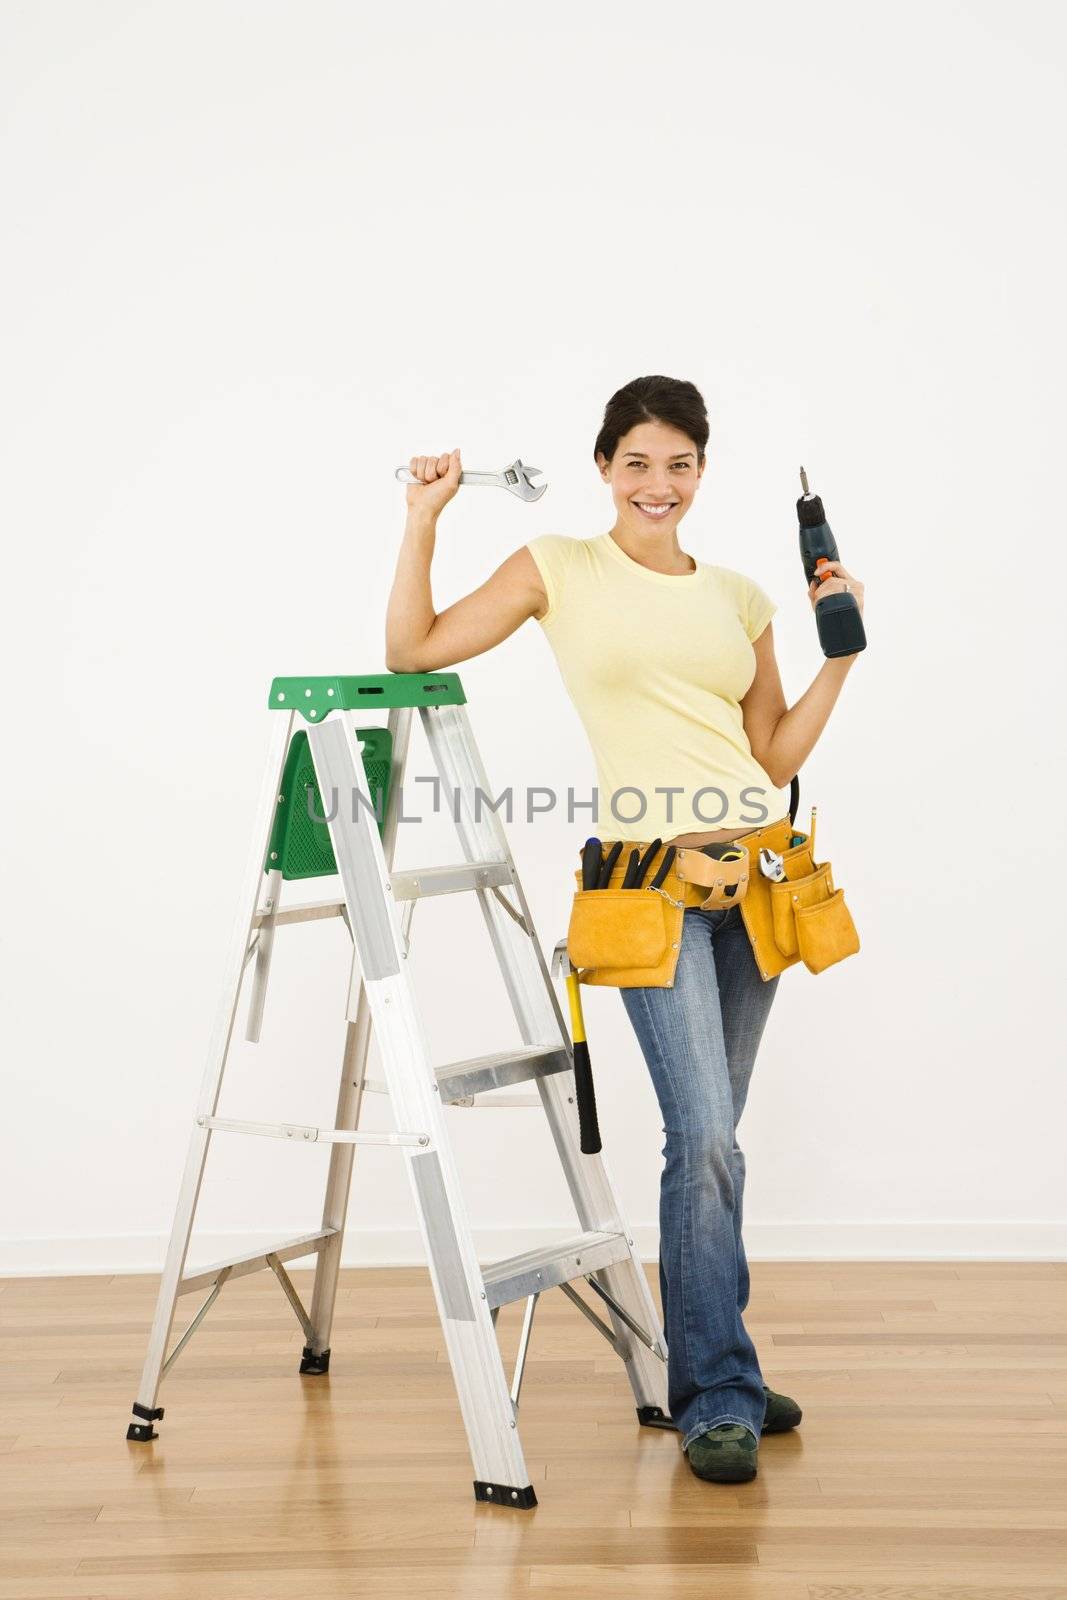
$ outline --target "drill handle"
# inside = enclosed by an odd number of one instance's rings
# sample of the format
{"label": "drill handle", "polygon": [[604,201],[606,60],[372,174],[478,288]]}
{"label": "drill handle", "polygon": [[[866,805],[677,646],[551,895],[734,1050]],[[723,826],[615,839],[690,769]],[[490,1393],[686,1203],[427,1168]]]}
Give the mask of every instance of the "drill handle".
{"label": "drill handle", "polygon": [[[833,574],[827,563],[841,561],[839,551],[826,517],[820,497],[808,492],[806,476],[802,468],[801,477],[806,492],[797,502],[800,550],[804,572],[809,585]],[[819,639],[824,655],[829,658],[854,654],[866,648],[866,637],[861,615],[854,596],[847,591],[825,596],[816,602],[815,610]]]}

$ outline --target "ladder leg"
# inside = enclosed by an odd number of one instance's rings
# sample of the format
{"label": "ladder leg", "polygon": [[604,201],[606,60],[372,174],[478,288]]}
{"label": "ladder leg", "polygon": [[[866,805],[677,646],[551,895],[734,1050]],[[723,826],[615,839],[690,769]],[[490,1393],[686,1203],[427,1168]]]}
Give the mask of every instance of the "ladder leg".
{"label": "ladder leg", "polygon": [[[322,1375],[329,1371],[331,1334],[355,1152],[353,1144],[334,1144],[331,1150],[322,1228],[336,1230],[318,1252],[310,1311],[313,1332],[302,1350],[299,1371],[307,1375]],[[356,1019],[348,1021],[335,1126],[340,1129],[357,1130],[359,1122],[371,1028],[370,1010],[361,984]]]}
{"label": "ladder leg", "polygon": [[[444,1109],[405,966],[402,935],[388,871],[354,734],[345,718],[332,715],[307,734],[321,794],[337,793],[340,801],[328,823],[374,1029],[387,1080],[393,1112],[401,1128],[424,1131],[423,1144],[403,1147],[434,1291],[475,1471],[475,1498],[525,1509],[537,1504],[518,1436],[516,1417],[444,1117]],[[352,796],[363,795],[353,820]]]}
{"label": "ladder leg", "polygon": [[[268,759],[254,824],[237,917],[233,930],[226,978],[219,1004],[201,1087],[197,1117],[215,1115],[232,1034],[269,844],[294,714],[272,711],[272,734]],[[212,1130],[194,1121],[144,1364],[127,1439],[144,1443],[158,1436],[152,1424],[163,1417],[163,1409],[156,1404],[184,1268]]]}
{"label": "ladder leg", "polygon": [[[331,1152],[322,1227],[337,1230],[318,1253],[310,1313],[313,1332],[302,1352],[299,1372],[317,1376],[329,1371],[330,1341],[356,1146],[336,1143]],[[348,1021],[335,1127],[354,1131],[358,1128],[371,1032],[371,1016],[355,945],[349,986]],[[387,871],[394,859],[400,799],[410,740],[412,712],[408,707],[391,709],[387,720],[392,742],[387,806],[382,828],[382,854]]]}
{"label": "ladder leg", "polygon": [[[569,1035],[512,857],[498,810],[486,802],[494,797],[476,745],[465,704],[421,708],[424,729],[468,860],[503,859],[512,867],[514,897],[522,922],[507,912],[491,889],[477,893],[523,1040],[528,1044],[569,1044]],[[582,1153],[572,1074],[557,1074],[539,1079],[537,1085],[579,1219],[585,1228],[622,1234],[630,1247],[630,1258],[597,1272],[597,1279],[610,1295],[651,1338],[652,1350],[629,1327],[609,1306],[611,1322],[636,1402],[637,1420],[646,1425],[671,1427],[667,1406],[666,1344],[648,1280],[621,1213],[603,1155]]]}
{"label": "ladder leg", "polygon": [[267,912],[258,929],[253,982],[247,1017],[245,1037],[248,1042],[256,1043],[260,1041],[267,987],[282,886],[282,871],[272,869],[267,875],[267,890],[264,904]]}

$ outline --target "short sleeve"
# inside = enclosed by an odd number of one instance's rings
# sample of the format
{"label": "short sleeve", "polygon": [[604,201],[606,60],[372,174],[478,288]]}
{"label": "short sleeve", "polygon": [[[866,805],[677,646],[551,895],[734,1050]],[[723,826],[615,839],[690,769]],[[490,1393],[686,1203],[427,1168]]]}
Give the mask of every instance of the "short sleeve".
{"label": "short sleeve", "polygon": [[746,577],[743,581],[743,605],[742,622],[749,641],[754,642],[764,630],[778,608],[776,604],[761,586],[753,580]]}
{"label": "short sleeve", "polygon": [[555,618],[563,599],[567,571],[573,551],[574,540],[566,536],[551,534],[539,536],[528,542],[527,546],[541,575],[548,601],[548,610],[537,620],[543,625],[550,622]]}

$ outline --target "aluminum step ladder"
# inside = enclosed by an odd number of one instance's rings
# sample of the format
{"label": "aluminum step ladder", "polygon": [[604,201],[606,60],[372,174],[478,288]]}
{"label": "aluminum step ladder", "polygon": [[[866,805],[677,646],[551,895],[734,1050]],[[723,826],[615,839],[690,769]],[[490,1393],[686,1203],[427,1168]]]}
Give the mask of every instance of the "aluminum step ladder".
{"label": "aluminum step ladder", "polygon": [[[626,1368],[642,1425],[673,1428],[666,1410],[666,1345],[654,1300],[600,1155],[582,1154],[570,1038],[473,736],[459,677],[449,673],[274,679],[270,692],[273,732],[223,991],[210,1047],[128,1440],[147,1442],[157,1437],[159,1385],[229,1279],[271,1268],[306,1336],[298,1370],[308,1376],[326,1373],[355,1146],[391,1144],[404,1154],[469,1445],[477,1500],[521,1508],[536,1506],[517,1427],[519,1395],[537,1299],[547,1289],[558,1287],[609,1341]],[[334,1128],[237,1120],[216,1115],[243,979],[254,961],[245,1037],[258,1042],[276,931],[286,925],[334,915],[345,922],[353,943],[340,1088]],[[446,1108],[519,1104],[543,1109],[574,1201],[579,1228],[571,1237],[483,1266],[478,1260],[449,1135]],[[218,1132],[332,1144],[321,1227],[268,1249],[186,1274],[185,1265],[210,1140]],[[524,1047],[433,1066],[406,967],[412,912],[421,897],[476,893]],[[418,711],[465,858],[457,864],[393,872],[392,865],[412,716]],[[496,1336],[499,1308],[519,1299],[526,1302],[515,1373],[509,1386]],[[282,908],[284,879],[338,875],[344,898]],[[363,1094],[388,1092],[397,1132],[359,1132]],[[304,1307],[283,1263],[314,1253],[317,1257],[310,1311]],[[207,1298],[167,1356],[179,1295],[207,1290]],[[385,1073],[384,1083],[367,1080],[365,1072],[372,1025]],[[607,1323],[572,1285],[582,1278],[607,1307]],[[388,710],[387,726],[356,727],[352,713]],[[505,1097],[499,1089],[533,1083],[536,1094]]]}

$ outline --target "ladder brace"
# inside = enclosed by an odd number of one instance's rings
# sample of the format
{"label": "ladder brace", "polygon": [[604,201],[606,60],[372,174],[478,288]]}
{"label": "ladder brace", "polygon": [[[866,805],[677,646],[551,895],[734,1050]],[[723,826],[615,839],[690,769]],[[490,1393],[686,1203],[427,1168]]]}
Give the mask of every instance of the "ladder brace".
{"label": "ladder brace", "polygon": [[[665,1361],[666,1357],[656,1342],[633,1319],[609,1292],[590,1273],[585,1280],[612,1308],[654,1355]],[[617,1337],[566,1281],[557,1285],[603,1334],[617,1351],[621,1348]]]}
{"label": "ladder brace", "polygon": [[266,1260],[276,1276],[283,1290],[290,1302],[306,1336],[309,1342],[314,1338],[314,1327],[289,1276],[286,1272],[276,1253],[267,1253]]}
{"label": "ladder brace", "polygon": [[[510,1391],[513,1410],[517,1412],[519,1403],[519,1397],[526,1359],[529,1347],[533,1316],[541,1291],[536,1291],[527,1298],[512,1384]],[[491,1309],[491,1317],[495,1330],[501,1306],[496,1306]]]}
{"label": "ladder brace", "polygon": [[[166,1374],[199,1326],[219,1295],[224,1284],[233,1272],[233,1265],[226,1265],[219,1270],[208,1296],[187,1327],[162,1367],[162,1376]],[[314,1335],[314,1327],[289,1276],[275,1252],[268,1252],[263,1259],[274,1272],[300,1323],[306,1338],[310,1341]]]}
{"label": "ladder brace", "polygon": [[218,1132],[231,1132],[295,1140],[310,1143],[319,1142],[323,1143],[426,1147],[431,1141],[429,1134],[412,1132],[362,1132],[339,1129],[324,1129],[311,1126],[287,1124],[272,1124],[204,1116],[196,1118],[197,1125]]}
{"label": "ladder brace", "polygon": [[200,1324],[219,1294],[232,1269],[226,1266],[218,1275],[207,1298],[178,1341],[170,1355],[163,1364],[161,1376],[165,1376]]}
{"label": "ladder brace", "polygon": [[236,1278],[260,1271],[269,1265],[268,1255],[272,1254],[280,1261],[299,1258],[320,1252],[339,1231],[335,1228],[325,1228],[315,1233],[302,1236],[277,1246],[273,1252],[259,1252],[236,1258],[228,1262],[217,1262],[196,1273],[183,1277],[176,1288],[177,1295],[193,1292],[213,1284],[222,1273]]}

